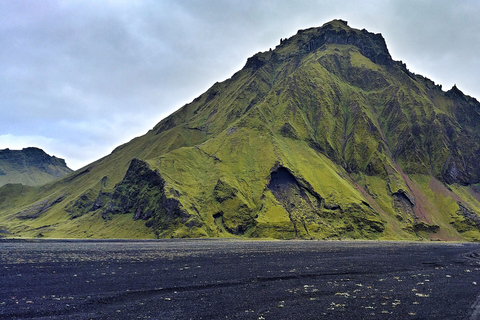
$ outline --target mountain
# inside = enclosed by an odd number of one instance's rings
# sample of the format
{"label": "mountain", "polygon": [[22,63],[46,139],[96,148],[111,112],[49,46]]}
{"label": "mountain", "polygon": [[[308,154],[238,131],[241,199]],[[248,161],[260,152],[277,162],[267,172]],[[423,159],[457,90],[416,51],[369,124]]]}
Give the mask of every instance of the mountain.
{"label": "mountain", "polygon": [[127,238],[156,237],[256,237],[260,238],[480,240],[480,103],[454,87],[446,92],[432,81],[409,71],[403,62],[392,60],[382,35],[352,28],[343,20],[334,20],[320,27],[301,30],[291,38],[282,39],[275,49],[258,53],[248,59],[244,67],[229,79],[215,84],[203,94],[162,121],[146,134],[118,147],[109,155],[59,180],[36,188],[13,185],[0,188],[0,230],[19,236]]}
{"label": "mountain", "polygon": [[42,150],[38,148],[31,147],[20,150],[10,150],[8,149],[0,150],[0,186],[10,183],[19,183],[30,186],[37,186],[41,185],[72,172],[67,166],[64,160],[47,154]]}

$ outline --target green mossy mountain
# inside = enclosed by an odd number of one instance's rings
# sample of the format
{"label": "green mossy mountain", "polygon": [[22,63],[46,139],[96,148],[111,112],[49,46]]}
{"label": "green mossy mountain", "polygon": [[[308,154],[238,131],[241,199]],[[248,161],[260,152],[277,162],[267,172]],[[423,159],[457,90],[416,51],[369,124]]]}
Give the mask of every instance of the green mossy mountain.
{"label": "green mossy mountain", "polygon": [[64,160],[47,154],[39,148],[30,147],[19,150],[10,150],[8,149],[0,150],[0,186],[10,183],[19,183],[30,186],[38,186],[54,180],[72,172],[67,166]]}
{"label": "green mossy mountain", "polygon": [[275,49],[259,53],[248,59],[244,68],[225,81],[215,84],[203,94],[162,121],[146,134],[118,147],[109,155],[55,182],[34,188],[11,185],[0,188],[0,229],[14,236],[130,238],[230,237],[341,239],[407,239],[480,240],[480,103],[454,87],[446,92],[432,81],[409,71],[404,63],[392,60],[382,35],[351,28],[343,20],[334,20],[320,27],[300,31],[291,38],[282,40]]}

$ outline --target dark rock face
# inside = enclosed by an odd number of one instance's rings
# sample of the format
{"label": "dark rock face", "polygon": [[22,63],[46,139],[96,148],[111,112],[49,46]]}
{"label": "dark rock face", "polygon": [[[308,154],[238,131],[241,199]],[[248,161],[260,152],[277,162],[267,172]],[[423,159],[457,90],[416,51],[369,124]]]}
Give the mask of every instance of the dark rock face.
{"label": "dark rock face", "polygon": [[480,145],[480,129],[479,125],[480,121],[480,103],[475,99],[464,94],[455,85],[444,94],[453,101],[452,111],[455,119],[445,119],[443,122],[451,151],[450,155],[445,163],[443,175],[444,181],[449,184],[456,183],[464,185],[476,184],[480,182]]}
{"label": "dark rock face", "polygon": [[[167,198],[165,195],[165,181],[157,171],[151,170],[148,164],[144,161],[137,159],[132,159],[129,167],[122,181],[117,184],[113,189],[105,189],[106,176],[101,179],[99,191],[91,189],[82,194],[76,201],[72,202],[65,208],[66,212],[70,213],[72,220],[89,212],[99,211],[104,220],[112,219],[112,215],[121,214],[133,214],[133,220],[144,220],[147,227],[152,227],[157,235],[170,226],[180,223],[186,223],[191,217],[181,206],[178,200],[174,198]],[[177,192],[173,192],[176,197],[181,195]]]}
{"label": "dark rock face", "polygon": [[361,204],[363,205],[353,204],[347,208],[343,208],[339,205],[335,203],[326,203],[325,199],[319,194],[305,181],[301,178],[296,176],[287,168],[280,166],[272,171],[270,181],[267,187],[273,194],[277,200],[285,209],[293,226],[295,237],[305,237],[309,235],[309,227],[312,228],[312,221],[320,224],[328,222],[333,224],[341,218],[345,223],[342,232],[353,232],[356,230],[367,233],[381,233],[385,228],[382,222],[371,218],[375,215],[369,205]]}
{"label": "dark rock face", "polygon": [[34,204],[25,210],[16,214],[16,218],[24,220],[29,219],[35,219],[39,217],[45,212],[55,205],[61,202],[62,202],[65,197],[64,193],[62,195],[55,197],[43,200],[39,202]]}
{"label": "dark rock face", "polygon": [[149,169],[148,165],[144,162],[137,159],[133,159],[127,172],[123,180],[115,186],[115,190],[111,196],[111,201],[103,211],[103,215],[121,213],[134,212],[134,219],[140,219],[147,220],[152,216],[152,212],[158,209],[158,203],[151,203],[150,198],[163,198],[164,194],[164,181],[158,173]]}
{"label": "dark rock face", "polygon": [[413,210],[415,203],[414,199],[408,193],[403,190],[400,190],[392,194],[392,196],[394,200],[394,206],[396,210],[400,213],[407,214],[411,216],[411,217],[415,217],[415,214]]}
{"label": "dark rock face", "polygon": [[459,208],[458,212],[457,213],[463,216],[467,222],[467,223],[476,227],[476,228],[480,228],[480,217],[474,212],[470,209],[463,205],[462,203],[458,202]]}
{"label": "dark rock face", "polygon": [[297,139],[297,135],[294,128],[288,123],[285,123],[282,127],[280,131],[280,132],[282,135],[282,136],[294,139]]}
{"label": "dark rock face", "polygon": [[254,70],[257,70],[263,66],[266,62],[267,61],[263,60],[258,56],[253,56],[249,58],[248,58],[245,66],[246,68],[250,68]]}
{"label": "dark rock face", "polygon": [[302,229],[308,236],[309,232],[306,221],[313,215],[317,215],[321,212],[323,199],[320,195],[315,192],[311,193],[307,186],[303,186],[291,172],[286,167],[280,167],[272,172],[270,181],[267,187],[272,192],[275,197],[282,205],[288,213],[291,222],[292,222],[296,238]]}
{"label": "dark rock face", "polygon": [[[353,45],[359,48],[361,53],[375,63],[383,65],[391,65],[393,62],[388,50],[384,39],[382,35],[368,32],[364,28],[361,32],[356,32],[351,29],[335,29],[332,24],[328,24],[320,28],[317,28],[318,32],[302,45],[302,49],[308,51],[313,51],[326,44],[338,44]],[[339,22],[347,26],[347,21],[337,20]]]}
{"label": "dark rock face", "polygon": [[414,231],[416,232],[420,232],[437,233],[440,229],[441,228],[437,225],[430,225],[424,222],[418,222],[420,223],[415,223],[413,226]]}
{"label": "dark rock face", "polygon": [[[385,40],[381,34],[375,34],[363,29],[362,31],[353,29],[348,26],[346,21],[340,20],[335,20],[320,27],[301,30],[294,36],[286,40],[281,39],[280,44],[277,48],[287,45],[293,42],[298,48],[298,58],[313,51],[320,49],[322,46],[330,44],[351,45],[358,47],[362,55],[368,58],[373,62],[381,65],[390,66],[395,64],[387,48]],[[276,50],[268,52],[270,54],[259,53],[247,59],[245,67],[254,71],[258,70],[267,64],[268,60],[277,60],[277,55]],[[334,25],[341,25],[344,27],[339,27]]]}
{"label": "dark rock face", "polygon": [[57,170],[51,168],[50,166],[53,166],[67,169],[71,171],[67,166],[64,159],[58,158],[54,156],[48,156],[42,149],[31,147],[20,150],[9,150],[11,149],[0,150],[0,161],[5,161],[11,164],[16,167],[35,167],[55,176],[61,177],[63,175]]}
{"label": "dark rock face", "polygon": [[116,185],[112,194],[104,193],[100,193],[91,210],[96,210],[103,207],[102,217],[107,220],[111,214],[122,214],[133,213],[134,220],[141,219],[147,221],[146,225],[152,227],[157,235],[167,228],[178,223],[185,223],[189,220],[190,216],[186,211],[182,209],[178,200],[173,198],[167,198],[165,195],[165,182],[159,173],[150,169],[147,163],[141,160],[133,159],[128,170],[124,178],[120,183]]}
{"label": "dark rock face", "polygon": [[307,186],[303,186],[291,172],[286,167],[280,167],[271,173],[271,178],[267,188],[270,189],[277,199],[282,203],[287,206],[295,206],[295,204],[290,202],[290,193],[294,192],[295,196],[299,196],[311,205],[312,203],[307,193],[311,193],[310,196],[316,200],[316,206],[320,207],[323,200],[322,197],[315,192],[312,195],[311,190]]}

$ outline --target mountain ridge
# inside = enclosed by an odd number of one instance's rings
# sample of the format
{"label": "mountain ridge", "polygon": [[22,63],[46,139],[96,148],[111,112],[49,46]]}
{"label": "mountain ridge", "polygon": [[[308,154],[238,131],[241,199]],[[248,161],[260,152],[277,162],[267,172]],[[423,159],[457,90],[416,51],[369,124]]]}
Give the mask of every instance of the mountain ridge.
{"label": "mountain ridge", "polygon": [[[447,92],[427,78],[411,73],[403,62],[392,60],[382,35],[350,28],[345,21],[335,20],[320,27],[301,30],[289,39],[282,40],[275,49],[255,54],[232,77],[209,88],[206,92],[161,121],[146,134],[118,147],[109,155],[67,176],[60,181],[32,191],[24,190],[27,195],[0,203],[0,223],[13,234],[35,236],[40,232],[44,236],[97,237],[249,237],[334,239],[341,238],[479,240],[480,195],[476,185],[479,181],[480,129],[480,105],[476,99],[466,96],[455,86]],[[23,229],[18,228],[18,218],[26,215],[32,219],[22,221]],[[11,192],[8,188],[0,188],[0,197]]]}
{"label": "mountain ridge", "polygon": [[0,150],[0,186],[9,183],[22,183],[31,186],[37,186],[63,176],[73,171],[67,167],[65,160],[54,156],[50,156],[41,149],[33,147],[28,147],[21,150],[12,150],[8,149]]}

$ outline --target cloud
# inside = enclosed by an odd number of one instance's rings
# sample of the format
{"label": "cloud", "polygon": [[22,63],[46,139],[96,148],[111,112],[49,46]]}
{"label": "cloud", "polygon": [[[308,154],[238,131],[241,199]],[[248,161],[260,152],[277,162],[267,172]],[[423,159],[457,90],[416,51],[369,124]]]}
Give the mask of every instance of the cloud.
{"label": "cloud", "polygon": [[223,81],[241,68],[249,56],[276,46],[280,39],[292,36],[300,29],[321,25],[335,18],[348,20],[350,26],[383,34],[394,59],[403,60],[411,70],[429,77],[447,89],[455,83],[467,94],[480,97],[480,80],[477,76],[480,65],[477,56],[480,46],[479,22],[480,6],[474,1],[455,2],[447,1],[334,1],[231,1],[215,0],[193,1],[182,0],[148,1],[19,1],[0,1],[0,129],[0,148],[27,147],[19,142],[36,143],[48,152],[64,158],[75,169],[107,154],[120,144],[148,131],[161,119],[207,90],[215,81]]}

